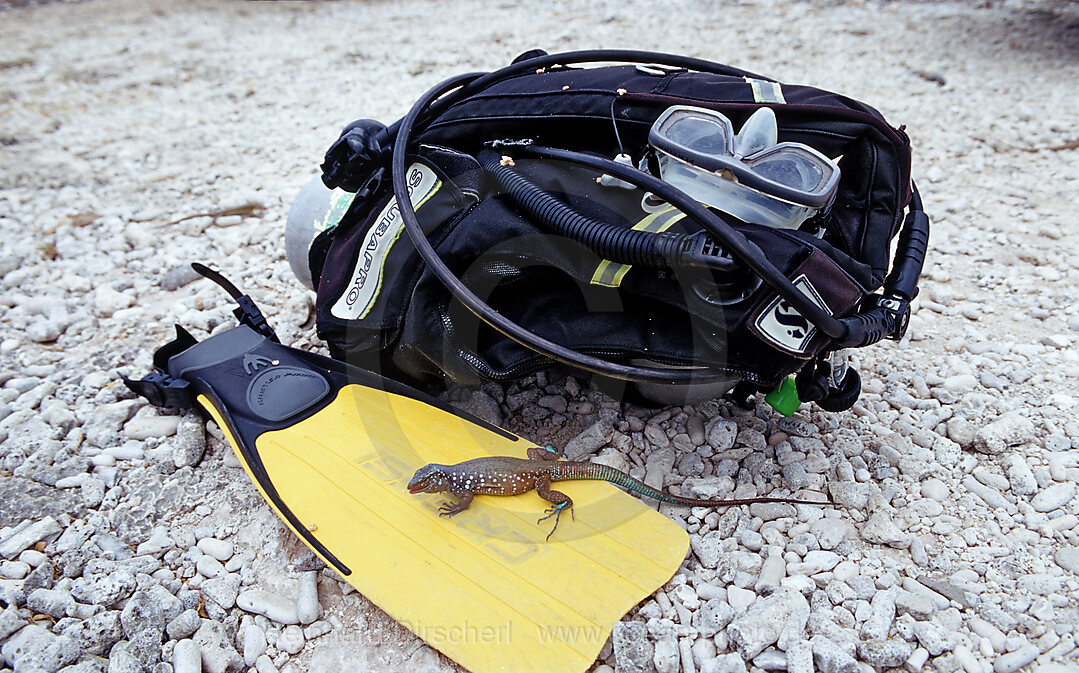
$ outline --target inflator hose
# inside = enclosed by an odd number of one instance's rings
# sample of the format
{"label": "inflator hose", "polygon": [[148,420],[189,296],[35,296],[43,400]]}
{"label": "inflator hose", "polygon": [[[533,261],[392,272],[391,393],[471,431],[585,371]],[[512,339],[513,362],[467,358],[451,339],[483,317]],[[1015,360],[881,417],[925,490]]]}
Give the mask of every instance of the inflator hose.
{"label": "inflator hose", "polygon": [[[695,242],[688,234],[667,232],[651,232],[619,226],[585,216],[526,178],[509,165],[503,163],[502,157],[494,150],[481,150],[477,156],[478,161],[526,216],[552,233],[570,238],[589,248],[602,258],[619,264],[638,265],[654,269],[677,269],[684,266],[705,266],[685,254]],[[731,268],[735,265],[733,259],[716,256],[706,266]]]}
{"label": "inflator hose", "polygon": [[930,232],[930,222],[923,209],[923,203],[915,183],[911,181],[912,200],[898,242],[892,270],[885,280],[883,294],[872,297],[877,306],[840,320],[847,328],[844,338],[833,341],[834,348],[863,347],[887,338],[897,340],[905,334],[910,313],[909,309],[910,303],[918,294],[918,282],[925,260]]}
{"label": "inflator hose", "polygon": [[911,185],[912,197],[910,209],[899,237],[896,256],[892,271],[886,279],[885,284],[886,291],[893,291],[909,301],[914,299],[918,292],[918,281],[923,268],[927,252],[930,229],[930,222],[924,211],[922,200],[916,186],[912,180]]}
{"label": "inflator hose", "polygon": [[790,279],[771,262],[766,254],[759,246],[733,227],[722,217],[672,185],[651,174],[616,162],[607,158],[570,150],[534,145],[523,145],[520,150],[531,155],[543,158],[570,162],[603,171],[653,193],[685,213],[688,219],[702,227],[722,248],[733,254],[739,264],[744,264],[811,322],[832,339],[842,338],[846,331],[845,325],[827,310],[810,299],[797,288]]}

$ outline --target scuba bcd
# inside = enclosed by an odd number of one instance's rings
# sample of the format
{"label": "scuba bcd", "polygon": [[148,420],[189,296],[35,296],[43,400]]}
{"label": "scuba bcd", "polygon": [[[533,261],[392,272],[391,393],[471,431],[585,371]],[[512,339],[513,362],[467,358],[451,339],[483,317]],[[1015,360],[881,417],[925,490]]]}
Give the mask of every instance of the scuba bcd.
{"label": "scuba bcd", "polygon": [[[737,384],[767,392],[796,371],[801,399],[843,409],[857,399],[857,373],[840,366],[833,352],[902,336],[925,254],[929,224],[909,174],[909,141],[869,106],[815,88],[781,84],[745,71],[686,57],[631,51],[588,51],[553,55],[531,52],[500,71],[453,76],[424,94],[404,118],[388,127],[367,119],[349,125],[327,153],[322,179],[347,204],[315,239],[305,260],[291,263],[309,273],[317,290],[317,327],[336,357],[355,359],[413,383],[445,376],[462,383],[514,378],[556,361],[604,376],[645,384],[644,391],[724,392]],[[755,220],[751,211],[723,205],[744,196],[783,212],[783,224]],[[887,249],[903,223],[894,262]],[[694,190],[705,184],[714,200]],[[576,66],[616,62],[642,65]]]}

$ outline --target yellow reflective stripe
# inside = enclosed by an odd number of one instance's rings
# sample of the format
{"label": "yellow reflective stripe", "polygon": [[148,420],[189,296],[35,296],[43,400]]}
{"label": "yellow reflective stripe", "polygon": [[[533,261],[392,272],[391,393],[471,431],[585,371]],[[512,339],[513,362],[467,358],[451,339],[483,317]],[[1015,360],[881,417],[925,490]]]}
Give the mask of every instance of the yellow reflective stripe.
{"label": "yellow reflective stripe", "polygon": [[[631,229],[656,233],[663,232],[686,216],[674,207],[669,207],[663,210],[650,214],[634,225]],[[594,285],[609,287],[618,287],[626,274],[630,269],[632,265],[619,264],[606,260],[602,260],[597,267],[590,282]]]}
{"label": "yellow reflective stripe", "polygon": [[755,103],[765,103],[786,104],[782,91],[782,87],[779,83],[755,79],[748,77],[744,77],[745,81],[751,85]]}
{"label": "yellow reflective stripe", "polygon": [[611,287],[619,287],[626,273],[630,270],[631,266],[622,264],[624,265],[618,265],[613,277]]}
{"label": "yellow reflective stripe", "polygon": [[433,197],[437,194],[440,189],[442,185],[441,181],[436,179],[436,183],[433,190],[426,195],[414,206],[414,210],[418,211],[421,208]]}

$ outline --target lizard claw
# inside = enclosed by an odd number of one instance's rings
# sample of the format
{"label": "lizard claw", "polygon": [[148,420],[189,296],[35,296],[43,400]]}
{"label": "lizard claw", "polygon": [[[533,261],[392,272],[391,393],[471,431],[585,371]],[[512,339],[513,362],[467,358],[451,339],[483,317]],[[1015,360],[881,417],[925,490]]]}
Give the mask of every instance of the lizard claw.
{"label": "lizard claw", "polygon": [[571,514],[571,518],[573,515],[573,507],[571,502],[562,502],[555,506],[544,510],[546,515],[538,519],[537,523],[541,522],[555,515],[555,523],[550,533],[546,536],[545,541],[549,541],[550,538],[557,529],[561,514],[568,504]]}
{"label": "lizard claw", "polygon": [[565,503],[562,503],[558,505],[544,510],[545,515],[537,520],[537,523],[541,522],[552,517],[552,516],[559,515],[564,507]]}

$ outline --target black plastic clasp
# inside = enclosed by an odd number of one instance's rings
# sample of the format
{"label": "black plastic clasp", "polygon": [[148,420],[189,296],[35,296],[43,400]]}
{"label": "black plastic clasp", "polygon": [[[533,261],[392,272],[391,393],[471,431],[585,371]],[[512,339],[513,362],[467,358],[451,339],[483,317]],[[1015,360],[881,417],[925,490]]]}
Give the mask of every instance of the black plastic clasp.
{"label": "black plastic clasp", "polygon": [[[240,324],[248,326],[259,334],[277,343],[281,343],[273,329],[268,323],[261,311],[249,295],[244,294],[230,281],[220,273],[198,262],[190,264],[197,273],[219,285],[237,302],[238,307],[232,312]],[[163,365],[154,360],[156,365],[163,368]],[[178,325],[177,327],[178,333],[183,330]],[[194,341],[189,335],[190,340]]]}
{"label": "black plastic clasp", "polygon": [[123,383],[133,392],[145,398],[155,406],[179,409],[192,409],[195,405],[195,396],[189,382],[185,380],[175,378],[162,371],[154,371],[139,380],[133,380],[123,376]]}
{"label": "black plastic clasp", "polygon": [[274,342],[280,343],[277,335],[253,300],[247,295],[242,295],[234,298],[239,306],[232,311],[240,324],[245,325]]}
{"label": "black plastic clasp", "polygon": [[885,336],[892,340],[901,340],[907,331],[910,320],[910,301],[896,293],[890,293],[886,295],[876,297],[877,308],[884,311],[889,317],[888,321],[890,328]]}

